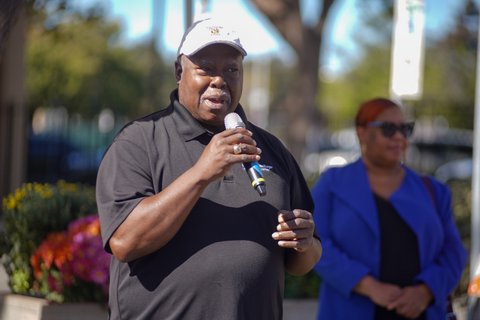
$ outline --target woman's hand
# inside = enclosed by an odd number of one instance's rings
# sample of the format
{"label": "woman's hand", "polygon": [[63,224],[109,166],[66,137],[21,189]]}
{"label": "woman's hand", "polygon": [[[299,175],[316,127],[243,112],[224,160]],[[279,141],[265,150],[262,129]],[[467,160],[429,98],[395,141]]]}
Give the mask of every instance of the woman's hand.
{"label": "woman's hand", "polygon": [[361,279],[357,285],[354,290],[358,293],[369,297],[372,302],[379,306],[386,308],[400,297],[403,291],[403,289],[399,286],[379,281],[372,276],[368,275]]}
{"label": "woman's hand", "polygon": [[422,312],[426,309],[432,300],[433,296],[431,292],[425,284],[419,284],[419,285],[404,287],[401,295],[395,300],[387,306],[387,309],[396,311],[400,315],[407,318],[414,319],[420,316]]}

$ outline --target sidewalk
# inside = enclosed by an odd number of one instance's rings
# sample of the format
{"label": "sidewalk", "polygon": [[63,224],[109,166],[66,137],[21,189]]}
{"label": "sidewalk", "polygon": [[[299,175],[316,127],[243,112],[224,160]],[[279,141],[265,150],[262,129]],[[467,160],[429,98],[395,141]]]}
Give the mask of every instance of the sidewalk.
{"label": "sidewalk", "polygon": [[288,299],[284,301],[284,313],[283,320],[316,320],[317,304],[317,299]]}

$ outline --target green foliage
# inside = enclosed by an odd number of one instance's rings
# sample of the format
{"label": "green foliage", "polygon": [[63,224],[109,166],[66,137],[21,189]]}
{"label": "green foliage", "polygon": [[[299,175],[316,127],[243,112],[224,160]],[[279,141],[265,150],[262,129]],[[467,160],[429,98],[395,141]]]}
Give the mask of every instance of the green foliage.
{"label": "green foliage", "polygon": [[422,100],[412,104],[416,112],[417,117],[427,117],[431,118],[442,116],[447,119],[451,127],[469,129],[473,128],[476,74],[474,67],[476,63],[476,52],[473,50],[465,50],[463,43],[458,38],[459,43],[454,46],[440,43],[436,47],[427,49],[426,54],[429,58],[425,60],[424,87]]}
{"label": "green foliage", "polygon": [[389,97],[389,76],[390,54],[389,48],[380,46],[376,47],[365,47],[367,52],[365,57],[358,66],[340,78],[334,79],[327,79],[324,77],[321,84],[323,89],[323,94],[319,99],[318,104],[322,106],[324,112],[327,116],[329,128],[335,130],[341,129],[353,125],[353,118],[360,103],[374,97],[380,96]]}
{"label": "green foliage", "polygon": [[[461,10],[451,19],[455,19],[454,27],[450,29],[450,33],[435,38],[427,34],[425,40],[426,44],[423,75],[423,92],[419,101],[407,100],[403,102],[412,107],[415,118],[435,118],[441,116],[448,120],[450,127],[473,129],[475,91],[477,34],[476,23],[473,32],[469,26],[469,22],[478,21],[478,17],[470,16],[467,10]],[[322,94],[317,97],[317,104],[322,112],[327,115],[327,124],[330,129],[337,130],[351,125],[359,103],[375,96],[389,97],[391,52],[392,1],[381,1],[361,0],[358,8],[362,13],[361,25],[353,35],[358,49],[353,52],[355,59],[344,53],[345,58],[353,62],[346,72],[334,78],[322,76],[319,89]],[[338,52],[341,60],[342,52]]]}
{"label": "green foliage", "polygon": [[[470,180],[452,180],[447,183],[452,193],[452,205],[455,218],[456,224],[465,247],[466,247],[468,254],[471,248],[470,242],[471,236],[471,207],[472,203],[471,182]],[[470,261],[467,261],[467,264],[462,275],[460,282],[455,291],[456,296],[464,295],[467,291],[469,280],[470,266]]]}
{"label": "green foliage", "polygon": [[69,111],[79,112],[90,117],[97,113],[103,107],[108,107],[122,114],[128,113],[128,108],[138,103],[142,94],[141,88],[142,80],[141,72],[132,60],[125,49],[108,47],[110,39],[116,37],[119,30],[118,26],[114,24],[108,24],[100,20],[87,22],[74,20],[58,26],[55,30],[47,30],[42,27],[32,26],[28,35],[27,50],[27,88],[32,109],[39,106],[65,106]]}
{"label": "green foliage", "polygon": [[[31,0],[30,5],[29,23],[26,52],[27,72],[26,82],[30,112],[39,107],[64,107],[71,113],[77,113],[91,119],[105,108],[109,108],[119,117],[137,117],[165,105],[168,100],[168,94],[164,88],[168,86],[168,92],[174,87],[173,66],[167,67],[153,47],[145,45],[129,48],[120,46],[118,41],[122,30],[119,22],[107,20],[101,9],[93,8],[86,13],[74,9],[70,1],[53,1],[47,5],[45,1]],[[152,70],[161,75],[160,78],[151,76]]]}
{"label": "green foliage", "polygon": [[0,239],[0,251],[5,269],[9,277],[9,282],[12,292],[24,294],[36,294],[32,290],[34,279],[32,267],[30,261],[32,255],[40,244],[50,232],[66,230],[69,223],[76,218],[96,213],[96,205],[93,187],[59,181],[56,185],[33,183],[27,183],[3,199],[3,221],[4,229]]}
{"label": "green foliage", "polygon": [[299,299],[306,298],[317,298],[318,296],[319,288],[321,280],[319,276],[314,271],[310,271],[309,273],[304,276],[292,276],[287,273],[285,276],[285,290],[284,297],[287,298]]}

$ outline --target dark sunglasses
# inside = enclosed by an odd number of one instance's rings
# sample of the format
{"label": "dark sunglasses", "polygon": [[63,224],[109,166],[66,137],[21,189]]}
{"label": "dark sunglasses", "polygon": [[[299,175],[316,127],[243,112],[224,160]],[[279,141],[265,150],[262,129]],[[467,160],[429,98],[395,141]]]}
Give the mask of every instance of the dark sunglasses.
{"label": "dark sunglasses", "polygon": [[389,138],[393,137],[398,130],[406,139],[412,135],[414,127],[414,122],[410,122],[404,123],[397,125],[395,123],[389,122],[378,121],[375,121],[367,123],[367,126],[372,127],[376,127],[380,128],[383,136]]}

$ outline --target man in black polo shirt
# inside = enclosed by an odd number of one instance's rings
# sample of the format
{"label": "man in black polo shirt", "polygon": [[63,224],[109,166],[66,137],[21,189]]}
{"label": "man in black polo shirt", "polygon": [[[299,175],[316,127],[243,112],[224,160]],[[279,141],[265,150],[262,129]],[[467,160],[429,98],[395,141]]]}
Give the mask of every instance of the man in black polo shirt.
{"label": "man in black polo shirt", "polygon": [[[175,67],[178,88],[172,92],[170,105],[165,109],[130,123],[119,133],[106,153],[99,169],[97,181],[97,200],[105,249],[113,254],[110,273],[109,319],[221,319],[270,320],[281,319],[285,271],[295,275],[303,275],[311,269],[321,256],[321,243],[314,236],[314,224],[311,213],[313,208],[309,190],[295,160],[277,138],[247,121],[239,102],[243,83],[243,59],[246,53],[234,31],[214,19],[204,19],[193,24],[183,37]],[[259,163],[268,188],[267,194],[261,197],[253,187],[241,163],[255,161]],[[225,129],[224,118],[230,112],[237,112],[247,128]]]}

